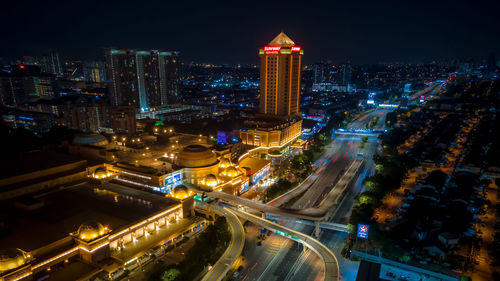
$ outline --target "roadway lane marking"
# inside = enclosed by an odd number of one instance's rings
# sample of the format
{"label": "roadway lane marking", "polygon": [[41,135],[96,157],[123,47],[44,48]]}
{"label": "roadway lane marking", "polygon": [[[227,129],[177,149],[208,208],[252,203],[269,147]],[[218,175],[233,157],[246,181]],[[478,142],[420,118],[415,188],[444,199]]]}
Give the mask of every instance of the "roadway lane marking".
{"label": "roadway lane marking", "polygon": [[278,242],[272,242],[270,246],[269,244],[269,249],[267,249],[265,253],[271,255],[276,255],[277,252],[281,249],[282,245],[282,243]]}

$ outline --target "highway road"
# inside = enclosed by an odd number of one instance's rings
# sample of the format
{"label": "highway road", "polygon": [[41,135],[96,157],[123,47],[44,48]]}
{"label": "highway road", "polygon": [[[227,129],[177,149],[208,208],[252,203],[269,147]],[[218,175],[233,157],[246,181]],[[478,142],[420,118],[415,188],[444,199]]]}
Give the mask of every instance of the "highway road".
{"label": "highway road", "polygon": [[245,242],[245,232],[242,224],[237,216],[230,209],[214,205],[210,206],[213,211],[225,217],[230,227],[232,236],[230,244],[226,250],[223,254],[215,264],[203,278],[202,281],[218,281],[222,279],[231,268],[237,259],[240,255],[243,249]]}
{"label": "highway road", "polygon": [[[316,255],[305,252],[297,243],[293,243],[273,234],[269,239],[270,243],[266,239],[260,247],[255,247],[255,240],[247,241],[247,245],[254,248],[245,250],[249,253],[248,267],[241,274],[242,278],[237,280],[251,281],[256,280],[320,280],[323,267],[320,260]],[[355,158],[359,149],[361,136],[345,135],[338,135],[334,141],[328,146],[323,159],[323,166],[318,168],[313,176],[304,183],[307,187],[307,192],[291,206],[296,208],[303,207],[317,206],[328,189],[325,185],[336,180],[342,172]],[[330,220],[337,222],[346,223],[352,207],[355,202],[354,197],[362,188],[361,182],[363,177],[370,174],[373,169],[372,157],[378,146],[375,138],[370,138],[364,149],[364,156],[365,164],[354,186],[352,195],[344,198]],[[329,230],[322,230],[319,240],[332,250],[339,260],[340,271],[342,280],[355,280],[358,264],[340,257],[340,252],[348,234]],[[381,118],[375,128],[380,129],[384,127],[383,121],[387,110],[376,110],[350,123],[349,128],[364,128],[367,123],[377,116]],[[286,222],[283,224],[304,233],[312,234],[315,228],[298,223]],[[286,200],[277,199],[275,206],[282,204]],[[287,200],[294,196],[288,195]]]}

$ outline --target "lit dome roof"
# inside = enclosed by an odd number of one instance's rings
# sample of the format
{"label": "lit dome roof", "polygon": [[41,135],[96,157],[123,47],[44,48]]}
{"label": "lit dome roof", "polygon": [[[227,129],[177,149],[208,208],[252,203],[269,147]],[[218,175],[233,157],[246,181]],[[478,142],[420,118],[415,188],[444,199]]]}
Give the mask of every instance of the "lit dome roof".
{"label": "lit dome roof", "polygon": [[212,174],[207,174],[203,179],[203,184],[207,186],[213,187],[217,186],[218,183],[217,178],[216,176]]}
{"label": "lit dome roof", "polygon": [[220,161],[219,166],[222,168],[226,168],[230,166],[231,165],[230,160],[224,157],[225,158],[221,158]]}
{"label": "lit dome roof", "polygon": [[107,175],[106,169],[102,167],[97,168],[94,172],[94,177],[99,178],[105,178]]}
{"label": "lit dome roof", "polygon": [[189,197],[190,195],[191,197],[191,193],[187,187],[183,185],[177,185],[172,191],[172,196],[175,198],[180,199],[184,199]]}
{"label": "lit dome roof", "polygon": [[185,167],[192,168],[209,166],[217,164],[217,159],[215,153],[210,150],[206,147],[201,145],[189,145],[182,150],[178,155],[177,161],[178,165]]}
{"label": "lit dome roof", "polygon": [[108,140],[103,136],[99,134],[77,134],[73,140],[73,143],[79,145],[87,145],[104,146],[108,144]]}
{"label": "lit dome roof", "polygon": [[239,173],[237,169],[233,167],[230,167],[226,169],[225,174],[229,177],[234,177],[238,176]]}
{"label": "lit dome roof", "polygon": [[93,221],[88,222],[84,223],[78,228],[77,234],[78,238],[83,240],[86,241],[90,241],[95,239],[107,233],[108,231],[101,223]]}
{"label": "lit dome roof", "polygon": [[26,260],[26,258],[23,253],[18,250],[4,250],[0,251],[0,272],[7,271],[16,268],[25,264]]}

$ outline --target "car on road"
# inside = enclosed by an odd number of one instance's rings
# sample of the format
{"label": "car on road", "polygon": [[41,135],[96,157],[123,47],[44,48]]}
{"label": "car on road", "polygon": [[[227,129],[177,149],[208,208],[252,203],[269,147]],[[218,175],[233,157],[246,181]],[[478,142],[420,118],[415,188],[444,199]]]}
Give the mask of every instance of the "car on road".
{"label": "car on road", "polygon": [[387,277],[396,278],[396,275],[394,273],[390,272],[386,272],[386,275]]}

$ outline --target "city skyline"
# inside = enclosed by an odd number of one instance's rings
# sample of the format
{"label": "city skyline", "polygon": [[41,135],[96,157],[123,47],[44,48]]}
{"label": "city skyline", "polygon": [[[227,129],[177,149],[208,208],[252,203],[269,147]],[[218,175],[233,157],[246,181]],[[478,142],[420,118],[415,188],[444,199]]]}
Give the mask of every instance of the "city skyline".
{"label": "city skyline", "polygon": [[[392,61],[427,61],[435,59],[471,58],[484,61],[491,52],[500,52],[500,39],[496,36],[500,22],[494,13],[499,3],[473,3],[448,1],[416,3],[412,4],[389,1],[382,3],[351,3],[305,4],[300,2],[290,3],[286,5],[268,3],[265,8],[251,3],[241,3],[232,6],[225,3],[197,3],[197,9],[193,10],[181,3],[136,5],[132,2],[94,4],[90,2],[75,4],[70,3],[48,5],[30,1],[21,3],[8,3],[2,24],[12,26],[4,32],[5,45],[0,46],[0,57],[35,55],[53,50],[59,52],[63,57],[88,60],[103,59],[105,47],[163,49],[180,51],[184,61],[200,61],[214,63],[258,63],[258,58],[254,50],[266,43],[267,39],[283,29],[311,52],[304,63],[330,59],[337,62],[350,60],[354,63],[370,63]],[[236,40],[227,39],[238,33],[245,34]]]}
{"label": "city skyline", "polygon": [[0,44],[0,134],[2,139],[0,169],[0,281],[65,280],[117,281],[223,281],[333,281],[500,281],[500,138],[494,133],[500,130],[500,72],[497,4],[424,0],[414,4],[395,0],[321,3],[307,2],[199,2],[151,3],[147,1],[91,2],[9,3],[3,22],[5,44]]}

